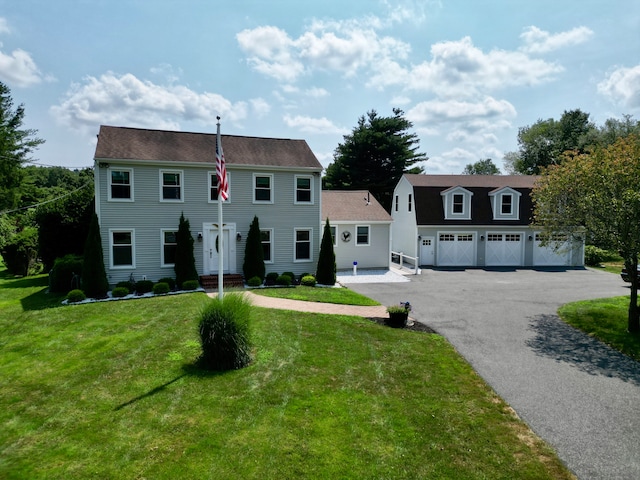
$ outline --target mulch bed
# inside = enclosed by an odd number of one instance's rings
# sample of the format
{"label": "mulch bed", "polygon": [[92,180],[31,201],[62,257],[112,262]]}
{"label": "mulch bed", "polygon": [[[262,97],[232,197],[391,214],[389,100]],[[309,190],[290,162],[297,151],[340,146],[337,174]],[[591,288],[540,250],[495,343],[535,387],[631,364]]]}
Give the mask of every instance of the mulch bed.
{"label": "mulch bed", "polygon": [[[435,330],[422,323],[409,318],[406,326],[403,328],[407,330],[422,332],[427,333],[438,334]],[[391,327],[386,323],[388,319],[387,317],[368,317],[367,319],[376,323],[380,325],[389,327],[390,328],[398,328],[396,327]]]}

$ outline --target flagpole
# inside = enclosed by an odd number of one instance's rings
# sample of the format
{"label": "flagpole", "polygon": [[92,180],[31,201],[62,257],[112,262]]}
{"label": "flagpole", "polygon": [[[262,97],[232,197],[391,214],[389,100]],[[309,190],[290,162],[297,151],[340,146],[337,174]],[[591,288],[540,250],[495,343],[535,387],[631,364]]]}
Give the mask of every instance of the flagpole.
{"label": "flagpole", "polygon": [[[219,229],[218,238],[218,261],[219,265],[218,272],[218,296],[221,301],[224,295],[223,279],[224,273],[224,247],[223,224],[223,210],[222,205],[223,201],[222,194],[222,183],[217,175],[218,181],[218,225]],[[220,163],[224,161],[222,152],[220,128],[220,117],[217,115],[217,121],[216,151],[217,173],[220,169]]]}

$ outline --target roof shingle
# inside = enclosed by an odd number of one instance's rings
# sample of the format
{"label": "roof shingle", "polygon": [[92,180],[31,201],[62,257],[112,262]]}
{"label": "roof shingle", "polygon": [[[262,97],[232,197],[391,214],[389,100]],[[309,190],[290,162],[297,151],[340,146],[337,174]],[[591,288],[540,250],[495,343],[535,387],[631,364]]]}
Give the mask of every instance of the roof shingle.
{"label": "roof shingle", "polygon": [[373,196],[367,190],[355,190],[351,191],[337,190],[322,190],[322,220],[329,218],[330,222],[343,221],[375,222],[379,221],[386,222],[391,222],[392,218]]}

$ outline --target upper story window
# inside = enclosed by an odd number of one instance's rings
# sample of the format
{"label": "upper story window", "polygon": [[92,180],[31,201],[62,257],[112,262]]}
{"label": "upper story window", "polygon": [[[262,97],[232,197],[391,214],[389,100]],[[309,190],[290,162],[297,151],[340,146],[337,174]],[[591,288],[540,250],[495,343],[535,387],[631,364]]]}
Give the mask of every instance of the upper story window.
{"label": "upper story window", "polygon": [[[208,199],[209,203],[216,202],[218,201],[218,179],[215,171],[208,172],[209,176],[208,195]],[[227,170],[227,180],[229,187],[228,186],[229,191],[229,195],[228,199],[224,201],[225,203],[230,202],[231,197],[230,195],[231,185],[229,172]]]}
{"label": "upper story window", "polygon": [[489,193],[493,214],[493,220],[519,220],[519,205],[521,193],[509,187],[502,187],[504,188],[497,189]]}
{"label": "upper story window", "polygon": [[117,169],[109,169],[109,182],[108,199],[111,201],[133,201],[133,170],[121,168]]}
{"label": "upper story window", "polygon": [[160,176],[161,192],[160,197],[161,201],[175,201],[182,202],[184,197],[183,188],[183,172],[175,170],[160,170]]}
{"label": "upper story window", "polygon": [[447,189],[440,193],[443,199],[443,206],[446,220],[471,220],[471,207],[473,192],[459,186]]}
{"label": "upper story window", "polygon": [[253,196],[254,203],[273,203],[273,174],[253,174],[254,190],[254,198]]}
{"label": "upper story window", "polygon": [[295,176],[295,203],[313,204],[313,184],[311,176]]}

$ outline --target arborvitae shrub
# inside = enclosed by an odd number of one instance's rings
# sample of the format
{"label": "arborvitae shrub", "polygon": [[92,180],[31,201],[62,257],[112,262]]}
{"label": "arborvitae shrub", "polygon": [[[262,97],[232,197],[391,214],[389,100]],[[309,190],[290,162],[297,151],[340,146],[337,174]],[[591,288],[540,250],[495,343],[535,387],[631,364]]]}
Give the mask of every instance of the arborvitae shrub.
{"label": "arborvitae shrub", "polygon": [[182,290],[188,291],[192,291],[198,289],[200,285],[198,280],[188,280],[182,283]]}
{"label": "arborvitae shrub", "polygon": [[291,281],[291,277],[287,276],[289,275],[281,275],[276,279],[276,285],[285,286],[290,286],[292,282]]}
{"label": "arborvitae shrub", "polygon": [[178,230],[176,236],[176,240],[175,263],[174,268],[176,275],[175,281],[177,285],[181,285],[188,280],[198,280],[198,275],[195,263],[195,259],[193,249],[194,241],[190,231],[190,225],[189,220],[185,218],[181,213]]}
{"label": "arborvitae shrub", "polygon": [[245,247],[245,253],[243,267],[244,278],[249,279],[257,275],[262,281],[265,277],[265,272],[264,255],[258,217],[255,215],[248,232]]}
{"label": "arborvitae shrub", "polygon": [[78,289],[74,289],[69,292],[67,296],[67,299],[69,303],[75,303],[80,302],[86,299],[87,298],[85,294],[82,290]]}
{"label": "arborvitae shrub", "polygon": [[113,298],[122,298],[128,295],[129,295],[130,292],[128,288],[124,286],[120,286],[122,287],[115,287],[112,291],[111,293]]}
{"label": "arborvitae shrub", "polygon": [[158,283],[163,282],[168,284],[170,289],[170,290],[174,290],[176,287],[176,282],[174,278],[170,277],[164,277],[160,279],[159,278]]}
{"label": "arborvitae shrub", "polygon": [[[80,286],[79,280],[82,273],[82,257],[75,255],[66,255],[66,256],[56,259],[53,267],[49,275],[50,291],[56,293],[63,293],[68,292],[72,289]],[[78,275],[77,280],[77,284],[72,285],[72,282],[74,275]]]}
{"label": "arborvitae shrub", "polygon": [[140,295],[147,293],[152,292],[153,288],[154,282],[149,280],[141,280],[136,282],[136,285],[135,289],[137,294]]}
{"label": "arborvitae shrub", "polygon": [[153,291],[154,295],[159,295],[168,293],[170,290],[169,284],[165,282],[158,282],[153,285]]}
{"label": "arborvitae shrub", "polygon": [[306,275],[301,278],[301,285],[306,286],[313,287],[315,286],[317,282],[315,277],[311,275]]}
{"label": "arborvitae shrub", "polygon": [[335,285],[336,281],[336,267],[335,254],[333,246],[333,240],[330,228],[329,219],[327,218],[322,238],[316,273],[316,279],[319,284],[326,285]]}
{"label": "arborvitae shrub", "polygon": [[109,287],[104,264],[102,245],[98,216],[94,213],[92,217],[84,248],[82,280],[82,288],[88,297],[97,298],[102,298],[106,297]]}
{"label": "arborvitae shrub", "polygon": [[227,294],[222,298],[214,298],[206,305],[201,314],[199,325],[199,330],[202,352],[198,360],[198,365],[206,370],[222,371],[243,368],[251,362],[251,346],[249,332],[249,327],[251,308],[249,301],[242,294]]}
{"label": "arborvitae shrub", "polygon": [[247,281],[247,285],[251,287],[257,287],[262,285],[262,281],[259,276],[254,276]]}

